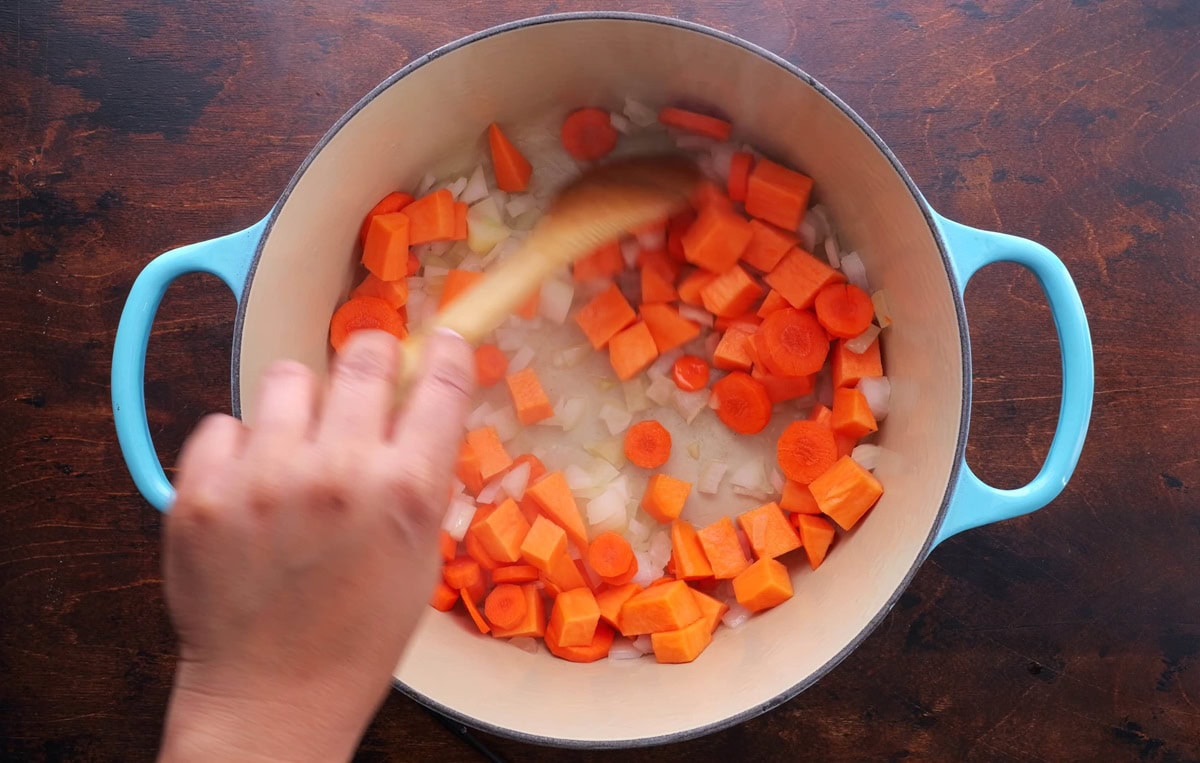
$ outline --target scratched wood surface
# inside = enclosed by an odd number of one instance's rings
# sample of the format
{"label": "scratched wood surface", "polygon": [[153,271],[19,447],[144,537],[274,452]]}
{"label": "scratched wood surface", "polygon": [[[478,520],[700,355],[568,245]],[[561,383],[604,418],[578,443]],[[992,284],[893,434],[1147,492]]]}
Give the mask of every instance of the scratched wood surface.
{"label": "scratched wood surface", "polygon": [[[887,139],[936,208],[954,218],[1040,240],[1063,257],[1083,293],[1096,345],[1097,396],[1091,436],[1075,478],[1060,499],[1042,513],[958,536],[937,549],[878,632],[818,685],[769,715],[701,740],[629,754],[631,760],[741,759],[1118,760],[1200,760],[1200,287],[1200,4],[1189,0],[748,1],[608,3],[687,18],[739,34],[794,61],[834,89]],[[161,595],[158,515],[136,495],[115,445],[108,394],[109,355],[122,302],[137,272],[161,251],[245,226],[262,216],[320,135],[369,88],[408,60],[439,44],[504,20],[582,5],[508,0],[455,7],[429,0],[318,2],[6,0],[0,6],[0,470],[0,758],[26,760],[151,760],[173,668],[173,642]],[[976,368],[970,460],[983,477],[1007,488],[1035,474],[1055,424],[1060,380],[1053,328],[1034,278],[1017,268],[997,266],[979,275],[967,290]],[[170,289],[151,340],[146,385],[153,434],[167,464],[202,412],[227,409],[233,298],[212,279],[189,276]],[[477,755],[407,699],[394,693],[362,741],[361,760],[474,760]],[[556,752],[481,736],[509,760],[598,760],[599,754]]]}

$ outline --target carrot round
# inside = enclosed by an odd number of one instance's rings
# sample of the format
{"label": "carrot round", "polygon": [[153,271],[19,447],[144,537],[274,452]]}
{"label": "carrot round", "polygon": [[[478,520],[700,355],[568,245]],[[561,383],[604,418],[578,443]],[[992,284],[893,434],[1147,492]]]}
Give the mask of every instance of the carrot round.
{"label": "carrot round", "polygon": [[772,408],[771,400],[765,387],[761,382],[741,371],[734,371],[715,383],[712,391],[717,401],[717,417],[732,430],[740,434],[754,434],[763,430],[769,422]]}
{"label": "carrot round", "polygon": [[496,345],[485,344],[480,346],[475,350],[476,371],[477,379],[480,386],[487,387],[493,386],[505,378],[508,366],[508,358]]}
{"label": "carrot round", "polygon": [[340,306],[334,313],[330,322],[330,341],[335,351],[340,351],[351,333],[360,330],[382,330],[404,340],[407,336],[407,330],[404,321],[396,310],[385,300],[377,297],[363,297],[352,298]]}
{"label": "carrot round", "polygon": [[530,564],[514,564],[498,567],[492,571],[492,580],[498,587],[502,584],[517,584],[532,583],[538,579],[538,570]]}
{"label": "carrot round", "polygon": [[863,333],[870,325],[874,315],[874,305],[868,293],[853,284],[842,283],[828,285],[818,293],[815,302],[816,317],[822,326],[835,337],[848,339],[856,337]]}
{"label": "carrot round", "polygon": [[707,386],[710,372],[708,364],[701,358],[691,355],[685,355],[677,359],[672,368],[672,377],[677,387],[685,391],[698,391]]}
{"label": "carrot round", "polygon": [[525,595],[519,586],[508,583],[504,583],[496,586],[487,597],[484,604],[484,613],[488,621],[494,626],[502,629],[513,628],[524,618],[527,607]]}
{"label": "carrot round", "polygon": [[596,108],[584,108],[573,112],[566,117],[561,128],[561,141],[566,151],[574,158],[581,161],[593,161],[602,158],[615,148],[618,136],[616,129],[612,126],[609,112]]}
{"label": "carrot round", "polygon": [[727,184],[729,197],[735,201],[745,201],[749,177],[755,158],[749,152],[737,151],[732,156]]}
{"label": "carrot round", "polygon": [[629,543],[624,537],[617,533],[610,531],[601,534],[591,541],[588,550],[588,561],[594,571],[603,578],[615,578],[626,573],[634,559],[633,551]]}
{"label": "carrot round", "polygon": [[772,373],[785,376],[803,376],[815,373],[821,369],[829,352],[829,339],[823,327],[811,313],[793,308],[774,311],[764,319],[756,336],[756,348],[764,365]]}
{"label": "carrot round", "polygon": [[836,443],[832,432],[828,427],[813,421],[795,421],[784,430],[777,443],[777,457],[780,468],[786,478],[806,486],[837,463],[838,456]]}
{"label": "carrot round", "polygon": [[666,463],[670,456],[671,444],[671,434],[657,421],[647,420],[635,424],[627,430],[624,442],[624,451],[627,458],[636,465],[643,468],[656,468]]}
{"label": "carrot round", "polygon": [[727,121],[683,109],[671,107],[660,109],[659,120],[663,125],[711,138],[720,141],[728,140],[731,133],[731,124]]}

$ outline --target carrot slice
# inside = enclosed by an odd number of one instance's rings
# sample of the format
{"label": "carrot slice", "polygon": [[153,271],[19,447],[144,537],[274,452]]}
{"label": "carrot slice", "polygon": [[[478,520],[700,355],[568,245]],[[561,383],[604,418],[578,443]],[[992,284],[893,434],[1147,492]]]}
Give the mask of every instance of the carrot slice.
{"label": "carrot slice", "polygon": [[835,531],[832,524],[822,517],[801,514],[797,514],[793,518],[811,567],[814,571],[821,565],[835,536]]}
{"label": "carrot slice", "polygon": [[700,333],[700,326],[696,323],[680,316],[677,310],[667,304],[642,304],[641,309],[641,316],[653,340],[657,353],[666,353],[698,337]]}
{"label": "carrot slice", "polygon": [[644,264],[641,271],[641,282],[642,300],[644,304],[651,303],[666,303],[678,299],[678,293],[671,281],[673,277],[668,276],[661,271]]}
{"label": "carrot slice", "polygon": [[509,498],[501,503],[482,521],[469,530],[475,533],[488,556],[497,562],[510,563],[519,561],[522,557],[521,546],[530,529],[530,525],[513,499]]}
{"label": "carrot slice", "polygon": [[771,313],[789,306],[787,300],[775,290],[771,288],[768,292],[763,302],[756,313],[759,317],[764,319]]}
{"label": "carrot slice", "polygon": [[745,332],[752,333],[756,332],[759,325],[761,325],[762,319],[754,313],[748,311],[737,315],[729,316],[716,316],[714,323],[714,329],[719,332],[723,332],[735,326]]}
{"label": "carrot slice", "polygon": [[545,642],[550,652],[558,658],[573,662],[584,663],[594,662],[607,657],[612,645],[614,634],[613,630],[605,625],[599,624],[596,628],[591,642],[584,646],[566,646],[560,642],[558,633],[548,625],[545,632]]}
{"label": "carrot slice", "polygon": [[712,569],[713,575],[716,579],[730,579],[735,577],[748,567],[750,562],[742,548],[731,520],[726,516],[697,532],[697,536],[705,555]]}
{"label": "carrot slice", "polygon": [[811,394],[815,386],[815,374],[811,375],[795,377],[781,376],[767,372],[760,364],[756,364],[751,372],[752,377],[762,383],[767,391],[769,398],[773,404],[804,397]]}
{"label": "carrot slice", "polygon": [[546,624],[545,605],[541,593],[534,584],[524,584],[521,588],[526,604],[524,617],[512,628],[493,627],[492,635],[497,638],[532,637],[542,637],[545,632]]}
{"label": "carrot slice", "polygon": [[371,221],[363,248],[362,263],[369,272],[384,281],[394,281],[406,277],[407,269],[407,257],[409,253],[409,219],[404,213],[399,212],[391,214],[375,215]]}
{"label": "carrot slice", "polygon": [[667,107],[660,110],[658,119],[663,125],[711,138],[718,141],[727,141],[731,133],[732,127],[730,122],[683,109],[671,107]]}
{"label": "carrot slice", "polygon": [[713,385],[712,392],[716,399],[718,418],[732,430],[740,434],[755,434],[763,430],[770,421],[772,405],[764,385],[742,371],[734,371]]}
{"label": "carrot slice", "polygon": [[601,576],[601,581],[609,586],[619,586],[627,584],[636,576],[639,569],[635,556],[631,561],[629,565],[624,572],[619,575],[613,576]]}
{"label": "carrot slice", "polygon": [[459,557],[443,565],[442,576],[445,583],[456,590],[472,589],[483,584],[483,579],[480,565],[475,561],[467,557]]}
{"label": "carrot slice", "polygon": [[595,250],[579,259],[573,264],[572,273],[573,280],[578,283],[600,279],[609,279],[621,273],[626,268],[620,249],[619,240],[614,240],[600,246]]}
{"label": "carrot slice", "polygon": [[517,584],[532,583],[538,579],[538,570],[530,564],[512,564],[498,567],[492,571],[492,579],[495,584]]}
{"label": "carrot slice", "polygon": [[588,588],[579,588],[561,593],[555,600],[547,628],[555,633],[558,645],[572,647],[585,646],[591,643],[599,623],[600,611],[593,594]]}
{"label": "carrot slice", "polygon": [[727,317],[739,316],[747,312],[763,293],[763,288],[742,268],[734,265],[709,283],[702,289],[701,296],[704,307],[715,315]]}
{"label": "carrot slice", "polygon": [[797,235],[756,219],[751,219],[750,224],[752,235],[749,243],[741,256],[743,262],[763,272],[769,272],[775,269],[779,263],[792,248],[798,245],[799,239]]}
{"label": "carrot slice", "polygon": [[359,238],[360,244],[365,244],[372,219],[376,216],[399,212],[413,201],[413,197],[409,194],[401,192],[394,192],[387,195],[376,204],[367,214],[361,226]]}
{"label": "carrot slice", "polygon": [[671,526],[672,559],[677,577],[683,580],[693,580],[713,577],[713,571],[696,531],[691,524],[683,520],[676,519]]}
{"label": "carrot slice", "polygon": [[764,278],[768,286],[777,291],[796,309],[807,309],[812,306],[818,293],[827,285],[844,281],[844,275],[810,254],[798,248],[792,248]]}
{"label": "carrot slice", "polygon": [[485,482],[505,471],[511,466],[512,460],[503,445],[495,429],[491,426],[469,431],[466,436],[467,441],[478,458],[480,474]]}
{"label": "carrot slice", "polygon": [[620,609],[626,601],[644,590],[641,586],[635,583],[627,583],[619,585],[605,587],[594,595],[600,610],[601,621],[612,627],[617,628]]}
{"label": "carrot slice", "polygon": [[561,139],[564,149],[574,158],[581,161],[593,161],[603,158],[615,148],[618,138],[618,133],[611,123],[611,117],[607,111],[596,108],[583,108],[573,112],[566,117],[561,127]]}
{"label": "carrot slice", "polygon": [[567,538],[566,532],[558,525],[540,514],[533,522],[520,547],[522,560],[542,572],[548,572],[557,556],[566,554]]}
{"label": "carrot slice", "polygon": [[341,350],[352,332],[363,330],[382,330],[400,339],[408,337],[405,322],[395,309],[384,299],[373,297],[354,297],[344,303],[334,312],[330,322],[330,342],[336,352]]}
{"label": "carrot slice", "polygon": [[733,579],[733,586],[736,599],[743,606],[753,612],[758,612],[774,607],[792,597],[793,591],[790,577],[786,567],[775,559],[764,556]]}
{"label": "carrot slice", "polygon": [[837,450],[832,431],[819,423],[808,421],[795,421],[788,425],[779,438],[777,444],[777,457],[780,468],[786,478],[807,486],[834,465],[837,460]]}
{"label": "carrot slice", "polygon": [[813,315],[805,311],[789,308],[772,313],[764,319],[755,338],[759,358],[768,371],[785,376],[804,376],[815,373],[821,369],[829,352],[829,340],[824,330]]}
{"label": "carrot slice", "polygon": [[352,291],[351,296],[356,297],[364,296],[381,298],[388,302],[392,307],[398,310],[406,305],[409,291],[406,278],[402,277],[393,281],[384,281],[372,274],[368,274],[364,280]]}
{"label": "carrot slice", "polygon": [[579,509],[572,492],[562,472],[556,471],[547,474],[541,479],[531,484],[525,492],[535,501],[546,516],[565,530],[568,537],[581,553],[585,553],[588,546],[587,535]]}
{"label": "carrot slice", "polygon": [[503,380],[507,372],[508,358],[497,346],[489,344],[484,344],[475,349],[476,376],[479,386],[490,387]]}
{"label": "carrot slice", "polygon": [[485,599],[484,606],[484,614],[487,620],[494,626],[500,628],[513,628],[525,617],[527,606],[524,592],[519,586],[508,583],[504,583],[496,586]]}
{"label": "carrot slice", "polygon": [[745,201],[749,178],[754,162],[754,157],[750,152],[738,151],[731,156],[730,169],[727,184],[728,193],[730,198],[735,201]]}
{"label": "carrot slice", "polygon": [[653,420],[645,420],[631,426],[626,432],[624,440],[624,452],[627,458],[637,466],[650,469],[657,468],[666,463],[670,456],[671,438],[669,431],[658,422]]}
{"label": "carrot slice", "polygon": [[511,142],[496,123],[491,123],[488,130],[489,144],[497,186],[503,191],[513,193],[525,192],[532,172],[532,165]]}
{"label": "carrot slice", "polygon": [[717,205],[709,205],[700,210],[696,220],[682,237],[681,241],[687,261],[714,273],[722,273],[735,265],[750,241],[752,234],[749,222],[735,212],[723,209]]}
{"label": "carrot slice", "polygon": [[879,377],[883,375],[879,340],[877,338],[862,354],[855,353],[846,347],[845,341],[840,341],[836,343],[831,364],[834,387],[854,387],[863,377]]}
{"label": "carrot slice", "polygon": [[738,515],[738,522],[746,536],[757,559],[778,557],[800,547],[801,541],[795,530],[788,522],[779,505],[773,501]]}
{"label": "carrot slice", "polygon": [[[651,250],[640,250],[636,264],[639,268],[653,270],[664,279],[673,284],[679,273],[682,254],[678,259],[669,254],[666,248]],[[643,294],[643,301],[656,301],[646,299]]]}
{"label": "carrot slice", "polygon": [[588,551],[588,561],[594,571],[602,577],[617,577],[623,575],[629,570],[630,564],[635,562],[633,550],[629,543],[624,537],[617,533],[609,531],[601,534],[591,541]]}
{"label": "carrot slice", "polygon": [[553,408],[534,369],[527,367],[506,377],[506,381],[517,417],[521,424],[529,427],[554,415]]}
{"label": "carrot slice", "polygon": [[409,244],[414,245],[436,241],[453,240],[456,226],[455,203],[453,197],[448,189],[441,189],[414,201],[405,207],[403,214],[410,219],[409,236]]}
{"label": "carrot slice", "polygon": [[807,486],[787,479],[779,503],[780,507],[788,511],[808,515],[819,515],[821,511]]}
{"label": "carrot slice", "polygon": [[430,601],[430,605],[437,610],[445,612],[450,611],[459,598],[459,591],[450,587],[443,581],[438,581]]}
{"label": "carrot slice", "polygon": [[765,159],[760,159],[749,174],[745,203],[747,213],[788,230],[795,230],[799,227],[808,203],[813,183],[811,178]]}
{"label": "carrot slice", "polygon": [[752,361],[749,350],[752,342],[753,333],[745,331],[736,327],[730,327],[723,335],[714,352],[713,363],[714,367],[724,370],[738,370],[745,371],[751,369]]}
{"label": "carrot slice", "polygon": [[711,642],[713,632],[708,618],[702,617],[686,627],[672,631],[651,633],[651,642],[656,661],[665,664],[682,664],[694,661]]}
{"label": "carrot slice", "polygon": [[823,513],[831,518],[844,530],[850,530],[876,502],[883,492],[882,486],[873,475],[848,456],[843,456],[836,463],[813,480],[809,487],[815,500]]}
{"label": "carrot slice", "polygon": [[637,315],[617,286],[614,284],[583,306],[575,316],[575,320],[596,350],[602,349],[618,333],[635,322]]}
{"label": "carrot slice", "polygon": [[[658,341],[646,321],[640,321],[613,336],[609,342],[609,353],[610,363],[619,379],[623,381],[628,380],[646,368],[658,357],[659,351],[657,347]],[[679,338],[679,333],[665,335],[662,341],[668,343]],[[664,305],[647,305],[643,308],[667,307]],[[679,331],[681,328],[677,324],[668,330]]]}
{"label": "carrot slice", "polygon": [[857,388],[836,388],[834,392],[833,409],[831,426],[836,434],[855,440],[879,429],[865,397]]}
{"label": "carrot slice", "polygon": [[[481,569],[490,572],[499,567],[500,563],[491,556],[481,541],[475,527],[476,523],[473,519],[472,525],[465,533],[463,541],[463,548],[467,555],[479,565]],[[485,515],[485,511],[477,510],[476,519]]]}
{"label": "carrot slice", "polygon": [[463,595],[462,600],[471,618],[481,633],[486,634],[492,630],[479,611],[472,598]]}
{"label": "carrot slice", "polygon": [[705,270],[699,269],[684,278],[678,285],[678,295],[681,302],[696,306],[702,306],[702,290],[710,283],[717,278],[717,274]]}
{"label": "carrot slice", "polygon": [[663,474],[655,474],[650,479],[640,504],[642,509],[657,521],[663,523],[671,522],[679,517],[692,487],[691,483]]}
{"label": "carrot slice", "polygon": [[814,303],[817,318],[823,327],[833,336],[848,339],[859,336],[870,326],[874,315],[874,305],[869,294],[853,284],[829,284],[819,292]]}
{"label": "carrot slice", "polygon": [[702,358],[692,355],[683,355],[675,361],[672,367],[672,377],[677,387],[685,391],[697,391],[707,387],[710,371],[708,364]]}

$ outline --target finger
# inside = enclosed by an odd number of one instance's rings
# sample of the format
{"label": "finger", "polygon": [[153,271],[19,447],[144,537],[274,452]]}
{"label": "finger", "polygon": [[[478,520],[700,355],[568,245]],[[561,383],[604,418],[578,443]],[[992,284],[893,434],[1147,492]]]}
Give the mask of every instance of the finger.
{"label": "finger", "polygon": [[424,365],[396,422],[392,438],[400,458],[407,453],[424,453],[433,475],[449,474],[457,456],[476,381],[473,350],[465,340],[453,333],[434,333],[429,339],[423,359]]}
{"label": "finger", "polygon": [[313,426],[316,383],[313,373],[303,364],[293,361],[277,361],[271,365],[263,375],[257,395],[253,419],[246,447],[247,456],[269,454],[272,449],[286,443],[295,443],[309,436]]}
{"label": "finger", "polygon": [[352,334],[342,353],[335,361],[328,392],[318,428],[317,439],[324,442],[369,441],[382,439],[389,423],[394,400],[397,371],[397,340],[387,333],[375,331],[363,331]]}
{"label": "finger", "polygon": [[232,464],[242,449],[246,429],[239,420],[225,414],[213,414],[203,418],[185,442],[177,462],[178,474],[177,493],[189,495],[196,494],[208,497],[210,501],[217,501],[216,490],[227,481],[221,478],[230,472]]}

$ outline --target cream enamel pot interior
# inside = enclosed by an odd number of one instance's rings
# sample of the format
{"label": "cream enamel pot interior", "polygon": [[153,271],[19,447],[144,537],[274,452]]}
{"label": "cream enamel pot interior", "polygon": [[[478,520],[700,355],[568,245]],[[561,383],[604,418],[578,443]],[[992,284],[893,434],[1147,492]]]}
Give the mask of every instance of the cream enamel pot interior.
{"label": "cream enamel pot interior", "polygon": [[[644,745],[702,734],[746,719],[788,700],[830,670],[880,622],[936,542],[964,529],[1036,510],[1060,493],[1076,464],[1087,427],[1092,397],[1092,352],[1084,313],[1071,279],[1057,257],[1033,242],[959,226],[934,213],[885,145],[851,110],[807,75],[777,57],[729,35],[675,20],[624,14],[574,14],[521,21],[474,35],[418,59],[380,85],[337,123],[308,158],[268,217],[243,232],[169,252],[151,262],[137,279],[122,317],[114,350],[113,401],[120,444],[138,487],[152,504],[166,511],[174,495],[150,443],[142,389],[145,349],[154,313],[170,280],[188,271],[217,274],[239,297],[231,381],[234,411],[252,424],[254,391],[261,372],[276,358],[294,358],[326,371],[328,318],[352,283],[357,228],[365,210],[388,191],[413,187],[432,163],[475,141],[489,122],[516,123],[525,116],[595,104],[619,110],[626,95],[650,104],[706,102],[731,117],[747,142],[814,177],[820,200],[830,208],[846,245],[861,252],[874,286],[886,289],[895,318],[882,346],[893,387],[892,410],[879,435],[884,454],[877,471],[887,494],[817,572],[792,564],[796,598],[735,630],[721,629],[709,649],[693,664],[663,666],[650,659],[580,665],[528,653],[472,632],[457,618],[427,615],[395,675],[397,688],[466,724],[542,743],[577,746]],[[1058,429],[1042,472],[1025,488],[1000,492],[981,483],[964,463],[970,396],[970,355],[961,290],[978,267],[999,260],[1018,262],[1035,272],[1049,299],[1062,347],[1064,391]]]}

